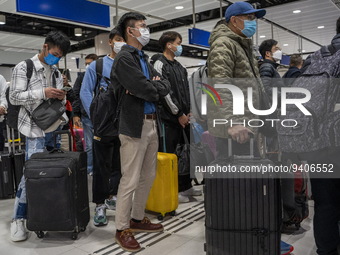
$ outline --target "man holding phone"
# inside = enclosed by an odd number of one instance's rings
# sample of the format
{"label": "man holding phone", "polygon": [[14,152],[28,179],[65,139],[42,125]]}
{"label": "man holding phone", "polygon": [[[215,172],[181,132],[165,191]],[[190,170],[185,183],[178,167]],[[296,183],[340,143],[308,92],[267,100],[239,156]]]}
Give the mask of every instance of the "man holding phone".
{"label": "man holding phone", "polygon": [[[26,138],[26,161],[30,158],[33,153],[39,152],[43,152],[45,147],[45,136],[49,134],[38,127],[28,113],[33,111],[45,100],[52,98],[56,98],[66,103],[65,97],[66,92],[60,89],[63,87],[63,81],[61,73],[55,65],[59,62],[60,58],[66,55],[70,47],[70,39],[60,31],[50,31],[47,35],[42,49],[40,53],[31,58],[33,65],[32,76],[28,82],[26,74],[28,66],[24,60],[14,67],[10,86],[9,97],[11,104],[21,106],[18,118],[18,129]],[[11,224],[11,240],[15,242],[26,240],[28,236],[24,221],[27,217],[27,210],[25,172],[18,187],[15,200],[13,220]]]}

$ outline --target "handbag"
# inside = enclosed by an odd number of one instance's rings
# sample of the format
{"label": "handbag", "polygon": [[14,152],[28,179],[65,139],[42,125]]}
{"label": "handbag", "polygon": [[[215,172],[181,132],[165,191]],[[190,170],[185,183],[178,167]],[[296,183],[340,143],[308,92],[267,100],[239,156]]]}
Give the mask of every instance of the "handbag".
{"label": "handbag", "polygon": [[184,139],[184,144],[177,144],[175,152],[178,158],[178,175],[189,175],[190,173],[190,145],[187,137],[184,130],[182,130]]}
{"label": "handbag", "polygon": [[33,120],[36,124],[37,126],[43,130],[47,130],[50,127],[62,117],[66,110],[66,108],[63,104],[61,100],[54,98],[50,98],[48,99],[43,101],[30,115]]}

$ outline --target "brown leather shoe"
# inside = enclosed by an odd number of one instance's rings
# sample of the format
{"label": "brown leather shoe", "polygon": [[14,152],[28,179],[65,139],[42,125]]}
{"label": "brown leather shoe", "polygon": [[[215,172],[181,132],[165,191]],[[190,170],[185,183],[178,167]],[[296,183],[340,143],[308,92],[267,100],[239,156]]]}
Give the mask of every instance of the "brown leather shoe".
{"label": "brown leather shoe", "polygon": [[146,217],[144,217],[144,219],[139,223],[133,222],[135,221],[130,220],[130,228],[132,232],[160,232],[164,230],[163,225],[161,224],[155,224],[151,223],[150,219]]}
{"label": "brown leather shoe", "polygon": [[130,252],[136,252],[142,249],[140,245],[136,240],[133,235],[133,234],[130,229],[126,229],[121,232],[116,231],[115,239],[116,241],[120,246],[123,249]]}

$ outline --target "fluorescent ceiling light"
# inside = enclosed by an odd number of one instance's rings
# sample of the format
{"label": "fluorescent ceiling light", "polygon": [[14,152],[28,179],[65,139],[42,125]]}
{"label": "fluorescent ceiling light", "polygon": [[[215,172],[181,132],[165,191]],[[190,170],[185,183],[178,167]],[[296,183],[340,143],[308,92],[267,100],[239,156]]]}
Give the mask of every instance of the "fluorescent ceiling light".
{"label": "fluorescent ceiling light", "polygon": [[175,9],[180,10],[184,8],[183,6],[176,6]]}
{"label": "fluorescent ceiling light", "polygon": [[283,44],[284,47],[285,45],[285,47],[289,45],[290,44]]}
{"label": "fluorescent ceiling light", "polygon": [[316,28],[321,29],[325,28],[325,26],[319,26]]}
{"label": "fluorescent ceiling light", "polygon": [[301,13],[301,10],[294,10],[293,12],[294,14]]}
{"label": "fluorescent ceiling light", "polygon": [[75,28],[74,31],[74,35],[79,37],[82,36],[82,29],[80,28]]}
{"label": "fluorescent ceiling light", "polygon": [[6,16],[4,15],[0,15],[0,25],[2,25],[6,24]]}
{"label": "fluorescent ceiling light", "polygon": [[266,36],[265,35],[261,35],[260,38],[265,38]]}

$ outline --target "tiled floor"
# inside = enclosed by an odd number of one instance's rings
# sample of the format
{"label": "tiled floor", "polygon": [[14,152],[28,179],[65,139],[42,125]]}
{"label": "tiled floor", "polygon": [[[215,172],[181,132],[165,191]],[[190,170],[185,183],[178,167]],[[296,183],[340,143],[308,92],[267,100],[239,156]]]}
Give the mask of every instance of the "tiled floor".
{"label": "tiled floor", "polygon": [[[12,213],[14,199],[7,200],[0,200],[0,255],[57,255],[61,254],[66,255],[107,255],[120,254],[125,255],[130,253],[122,251],[115,242],[113,237],[115,232],[114,219],[114,211],[107,211],[109,222],[107,226],[98,228],[93,226],[92,221],[89,224],[85,232],[79,234],[78,240],[72,240],[69,233],[60,233],[50,232],[46,234],[45,238],[39,239],[34,233],[30,233],[28,241],[13,243],[9,237],[10,220]],[[164,222],[165,228],[164,233],[148,234],[140,233],[135,237],[142,243],[143,250],[137,254],[144,255],[205,255],[203,247],[205,241],[204,232],[204,219],[203,196],[194,198],[190,203],[180,204],[175,217],[166,217]],[[309,218],[304,221],[300,230],[289,235],[282,235],[282,240],[286,241],[295,246],[294,255],[314,255],[316,250],[313,236],[312,227],[313,206],[311,202],[311,213]],[[153,221],[157,221],[156,215],[148,215]],[[91,216],[93,216],[94,205],[91,203]]]}

